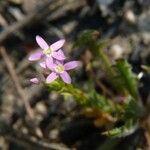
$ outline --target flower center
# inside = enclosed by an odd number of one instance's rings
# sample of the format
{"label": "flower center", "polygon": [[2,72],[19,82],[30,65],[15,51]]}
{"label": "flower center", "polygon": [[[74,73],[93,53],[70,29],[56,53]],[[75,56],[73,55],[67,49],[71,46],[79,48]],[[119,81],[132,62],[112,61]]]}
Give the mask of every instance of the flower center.
{"label": "flower center", "polygon": [[64,70],[64,66],[60,65],[58,65],[55,67],[55,71],[58,73],[62,73]]}
{"label": "flower center", "polygon": [[44,53],[45,55],[50,56],[52,52],[52,49],[50,48],[46,49],[45,48]]}

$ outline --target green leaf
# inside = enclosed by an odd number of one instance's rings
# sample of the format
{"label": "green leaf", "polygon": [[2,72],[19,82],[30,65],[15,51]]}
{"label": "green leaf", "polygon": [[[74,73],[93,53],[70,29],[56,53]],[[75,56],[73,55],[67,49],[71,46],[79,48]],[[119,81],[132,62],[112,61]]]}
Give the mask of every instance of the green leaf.
{"label": "green leaf", "polygon": [[99,40],[98,37],[99,33],[97,31],[93,30],[87,30],[83,32],[79,35],[79,36],[76,42],[75,41],[75,46],[84,47],[88,48],[94,57],[95,58],[99,59],[101,61],[101,65],[100,68],[106,73],[106,77],[111,84],[111,80],[114,75],[113,69],[112,69],[110,60],[109,59],[107,55],[104,50],[105,46],[106,47],[108,43],[108,41],[104,40]]}
{"label": "green leaf", "polygon": [[125,103],[124,108],[124,114],[123,118],[125,121],[128,120],[132,119],[134,122],[137,122],[139,118],[143,115],[142,110],[142,108],[140,108],[136,100],[135,100],[131,97],[129,95],[128,100],[129,101]]}
{"label": "green leaf", "polygon": [[137,128],[138,127],[138,123],[139,119],[142,114],[141,115],[141,111],[138,105],[137,101],[136,101],[130,96],[129,96],[126,102],[123,107],[124,111],[121,118],[120,118],[124,123],[125,121],[124,125],[123,125],[119,127],[117,127],[111,130],[109,130],[103,133],[105,135],[115,137],[119,137],[126,136],[133,133]]}
{"label": "green leaf", "polygon": [[102,111],[110,113],[116,112],[117,107],[116,106],[112,101],[113,100],[111,100],[107,98],[103,95],[101,95],[95,92],[96,91],[91,91],[93,92],[90,92],[88,99],[89,100],[87,100],[85,105],[88,107],[100,109]]}
{"label": "green leaf", "polygon": [[50,90],[54,90],[58,92],[63,95],[72,95],[79,104],[84,104],[87,98],[86,94],[80,89],[75,87],[71,84],[66,84],[62,81],[58,79],[59,80],[54,81],[51,83],[50,84],[46,84],[49,89]]}
{"label": "green leaf", "polygon": [[138,94],[138,87],[137,80],[136,76],[132,73],[131,68],[131,67],[126,60],[121,59],[117,61],[115,65],[113,65],[114,69],[116,72],[116,74],[114,78],[114,82],[116,82],[117,89],[119,89],[123,91],[127,91],[133,98],[137,100],[139,95]]}
{"label": "green leaf", "polygon": [[111,62],[110,62],[109,58],[103,49],[106,47],[107,43],[106,41],[100,41],[100,40],[96,42],[95,47],[95,52],[97,52],[96,56],[98,56],[101,62],[101,69],[104,70],[107,76],[108,80],[110,79],[111,81],[111,79],[114,75],[114,71],[111,66]]}
{"label": "green leaf", "polygon": [[99,33],[97,32],[99,31],[93,30],[86,30],[82,32],[81,32],[78,37],[77,41],[75,42],[74,46],[81,46],[92,47],[93,43],[94,41],[94,44],[96,40],[95,40],[97,37]]}
{"label": "green leaf", "polygon": [[122,137],[132,134],[137,128],[138,127],[136,123],[132,120],[130,120],[126,121],[126,122],[123,126],[114,128],[115,129],[109,130],[108,131],[101,133],[104,135],[106,135],[112,137]]}
{"label": "green leaf", "polygon": [[49,91],[50,90],[60,91],[64,86],[65,85],[64,82],[63,82],[60,80],[56,80],[51,83],[45,85],[48,87]]}

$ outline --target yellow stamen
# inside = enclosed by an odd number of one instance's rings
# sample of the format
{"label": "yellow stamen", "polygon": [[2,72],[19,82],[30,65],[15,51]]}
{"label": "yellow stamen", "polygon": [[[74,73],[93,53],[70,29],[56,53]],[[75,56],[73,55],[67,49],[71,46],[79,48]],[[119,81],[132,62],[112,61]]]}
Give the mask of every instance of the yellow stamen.
{"label": "yellow stamen", "polygon": [[58,67],[57,65],[55,69],[56,71],[56,72],[60,73],[64,71],[64,66],[60,65],[58,65]]}
{"label": "yellow stamen", "polygon": [[49,49],[44,50],[44,54],[46,55],[50,55],[52,51],[51,48],[47,48]]}

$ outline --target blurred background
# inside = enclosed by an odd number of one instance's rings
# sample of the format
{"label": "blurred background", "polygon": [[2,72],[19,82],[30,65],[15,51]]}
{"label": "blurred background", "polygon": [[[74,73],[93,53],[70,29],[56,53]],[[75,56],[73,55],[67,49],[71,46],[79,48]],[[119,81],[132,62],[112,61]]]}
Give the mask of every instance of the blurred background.
{"label": "blurred background", "polygon": [[[45,86],[41,85],[32,85],[28,79],[36,76],[37,72],[41,73],[41,69],[37,63],[32,63],[28,61],[28,56],[39,48],[35,41],[35,37],[37,34],[42,36],[48,43],[52,43],[62,38],[66,38],[66,43],[64,47],[64,51],[68,58],[79,60],[83,61],[82,53],[82,49],[73,49],[72,46],[77,39],[81,32],[90,29],[95,30],[99,32],[99,38],[103,40],[109,40],[107,49],[107,53],[112,60],[123,58],[127,59],[132,65],[134,72],[138,74],[141,70],[140,65],[150,65],[150,0],[0,0],[0,87],[0,150],[56,150],[106,150],[108,149],[100,146],[106,142],[106,138],[100,134],[102,129],[94,126],[91,120],[84,117],[79,107],[71,97],[68,101],[64,101],[62,96],[53,91],[49,92]],[[142,150],[145,142],[143,129],[139,130],[129,136],[123,138],[118,141],[114,150],[119,150],[120,148],[124,150]],[[150,86],[150,74],[145,74],[142,78],[142,83],[144,86],[139,90],[144,100],[148,98]],[[83,67],[74,74],[73,78],[73,82],[86,87],[86,74]],[[30,102],[31,108],[34,112],[34,122],[30,121],[25,111],[24,106],[26,100]]]}

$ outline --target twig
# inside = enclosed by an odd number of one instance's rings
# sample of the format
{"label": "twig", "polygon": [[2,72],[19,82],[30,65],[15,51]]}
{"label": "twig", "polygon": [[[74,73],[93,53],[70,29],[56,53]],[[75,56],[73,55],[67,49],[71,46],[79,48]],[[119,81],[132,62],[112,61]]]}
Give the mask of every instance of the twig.
{"label": "twig", "polygon": [[49,7],[50,3],[52,3],[53,0],[48,0],[41,6],[40,6],[34,10],[26,16],[20,21],[16,23],[9,25],[5,30],[1,32],[0,37],[0,44],[4,42],[10,35],[17,31],[18,31],[27,25],[31,22],[32,24],[32,22],[37,21],[39,20],[47,14],[47,8]]}
{"label": "twig", "polygon": [[73,11],[84,6],[86,3],[86,1],[84,0],[80,0],[80,3],[75,0],[43,0],[42,3],[44,4],[40,5],[40,4],[37,5],[38,7],[31,11],[28,15],[24,16],[21,20],[10,25],[6,27],[6,29],[0,33],[0,44],[2,44],[10,35],[14,34],[28,25],[34,23],[34,24],[38,22],[39,20],[41,23],[41,19],[43,21],[45,21],[47,20],[42,18],[45,18],[46,16],[50,16],[46,19],[49,20],[53,20],[57,19],[62,16],[66,14],[65,13],[71,10],[73,10]]}
{"label": "twig", "polygon": [[29,101],[26,95],[25,94],[25,93],[20,83],[14,68],[12,63],[7,53],[5,48],[4,47],[0,47],[0,52],[4,60],[8,70],[10,74],[16,88],[18,93],[20,96],[24,104],[26,110],[31,120],[32,118],[33,120],[33,112],[29,103]]}
{"label": "twig", "polygon": [[5,126],[5,128],[8,127],[7,128],[6,132],[2,133],[0,133],[6,140],[13,142],[20,145],[25,148],[31,150],[31,149],[34,150],[70,150],[70,149],[66,147],[62,144],[55,143],[51,143],[48,141],[42,139],[38,139],[34,138],[31,136],[27,134],[22,133],[22,132],[12,128],[13,127],[7,126]]}
{"label": "twig", "polygon": [[55,13],[51,13],[47,18],[47,20],[51,20],[49,21],[58,19],[63,16],[62,15],[62,14],[65,15],[65,13],[70,11],[74,11],[80,8],[81,8],[86,5],[86,1],[84,0],[80,0],[80,4],[78,1],[74,0],[65,0],[65,4],[64,4],[60,7],[53,12]]}
{"label": "twig", "polygon": [[100,88],[101,90],[102,88],[103,93],[109,96],[110,96],[113,100],[115,96],[114,95],[100,80],[98,80],[94,72],[90,62],[91,60],[91,52],[90,54],[88,50],[87,53],[86,52],[84,57],[88,57],[85,59],[83,59],[83,61],[86,67],[87,67],[87,72],[88,70],[89,76],[90,74],[93,79],[93,81],[94,79],[96,83]]}

